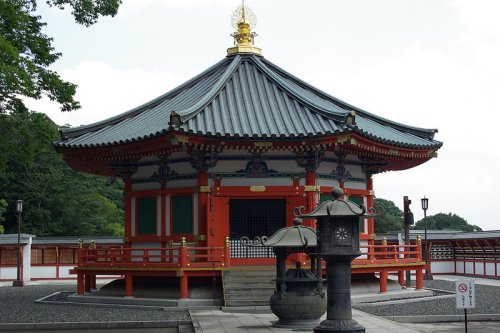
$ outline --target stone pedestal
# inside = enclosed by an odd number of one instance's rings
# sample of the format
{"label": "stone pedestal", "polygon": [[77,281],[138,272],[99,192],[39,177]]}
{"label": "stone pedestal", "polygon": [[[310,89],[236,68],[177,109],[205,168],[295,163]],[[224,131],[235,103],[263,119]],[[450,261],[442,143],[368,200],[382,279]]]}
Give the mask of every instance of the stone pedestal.
{"label": "stone pedestal", "polygon": [[365,328],[356,321],[352,319],[351,296],[351,262],[357,255],[331,255],[326,257],[327,279],[327,319],[321,322],[320,325],[314,328],[314,333],[327,332],[360,333],[365,333]]}

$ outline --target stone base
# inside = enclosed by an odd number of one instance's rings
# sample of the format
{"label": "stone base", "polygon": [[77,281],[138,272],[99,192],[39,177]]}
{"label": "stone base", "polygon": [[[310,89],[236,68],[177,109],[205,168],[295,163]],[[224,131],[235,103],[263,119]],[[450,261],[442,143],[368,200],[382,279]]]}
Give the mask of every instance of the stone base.
{"label": "stone base", "polygon": [[320,325],[314,328],[314,333],[329,332],[355,333],[365,333],[365,327],[361,326],[357,321],[350,319],[352,320],[325,320],[320,323]]}
{"label": "stone base", "polygon": [[12,286],[17,287],[23,287],[24,285],[24,281],[20,280],[17,280],[13,281],[13,282]]}
{"label": "stone base", "polygon": [[283,328],[304,329],[310,329],[320,323],[320,319],[300,319],[294,320],[280,319],[277,321],[272,323],[272,327]]}

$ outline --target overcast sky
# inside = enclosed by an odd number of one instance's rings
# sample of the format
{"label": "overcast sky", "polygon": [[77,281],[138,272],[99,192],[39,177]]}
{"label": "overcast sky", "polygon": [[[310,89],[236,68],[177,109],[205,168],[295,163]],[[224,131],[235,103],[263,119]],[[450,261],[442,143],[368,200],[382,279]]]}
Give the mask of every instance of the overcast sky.
{"label": "overcast sky", "polygon": [[[500,156],[498,143],[500,96],[500,1],[489,0],[246,0],[258,18],[256,46],[261,47],[266,58],[309,83],[342,100],[383,117],[414,126],[440,129],[435,138],[444,142],[437,158],[413,169],[376,175],[373,180],[376,196],[394,201],[401,209],[404,194],[414,201],[411,207],[417,220],[423,217],[420,200],[425,194],[429,199],[428,215],[453,212],[486,230],[499,229],[498,204]],[[87,28],[77,25],[68,11],[44,8],[42,3],[39,10],[48,25],[44,31],[54,38],[54,47],[63,54],[53,68],[66,79],[79,85],[77,97],[83,109],[65,114],[45,100],[30,104],[33,109],[47,113],[56,123],[75,126],[95,122],[126,111],[166,92],[204,70],[226,56],[226,48],[232,46],[230,18],[233,11],[241,2],[237,0],[125,0],[116,18],[102,18],[97,25]]]}

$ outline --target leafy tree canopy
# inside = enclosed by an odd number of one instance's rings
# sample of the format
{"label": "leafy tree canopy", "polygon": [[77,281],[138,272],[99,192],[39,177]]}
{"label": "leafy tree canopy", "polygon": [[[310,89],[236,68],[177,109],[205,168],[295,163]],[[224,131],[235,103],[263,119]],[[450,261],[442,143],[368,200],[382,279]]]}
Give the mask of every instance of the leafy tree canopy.
{"label": "leafy tree canopy", "polygon": [[[26,109],[22,99],[24,97],[39,99],[45,96],[59,104],[62,111],[70,111],[81,107],[75,99],[76,85],[65,81],[54,71],[48,69],[62,54],[57,52],[52,45],[53,39],[43,33],[42,28],[47,24],[41,21],[41,16],[35,14],[37,0],[0,0],[0,114],[22,109]],[[72,7],[72,13],[77,23],[87,26],[94,24],[101,15],[114,17],[122,0],[45,0],[48,5],[62,8],[66,5]]]}
{"label": "leafy tree canopy", "polygon": [[[123,198],[121,182],[110,182],[108,179],[76,172],[70,169],[52,147],[52,143],[57,137],[57,126],[44,114],[26,111],[0,115],[0,128],[9,128],[9,136],[0,130],[0,153],[3,166],[0,170],[0,199],[4,199],[10,206],[2,216],[6,219],[3,224],[6,232],[16,232],[16,218],[13,207],[17,199],[25,200],[22,218],[22,232],[35,234],[39,236],[79,235],[120,235],[123,231]],[[30,151],[29,154],[22,151]]]}
{"label": "leafy tree canopy", "polygon": [[0,234],[3,234],[4,232],[4,228],[2,224],[4,222],[5,218],[3,215],[7,209],[7,203],[4,199],[0,199]]}
{"label": "leafy tree canopy", "polygon": [[374,203],[375,210],[380,214],[375,219],[375,233],[386,233],[390,231],[398,231],[403,229],[403,213],[392,201],[379,198],[375,198]]}
{"label": "leafy tree canopy", "polygon": [[[427,230],[451,230],[468,232],[477,231],[483,231],[479,226],[473,225],[468,224],[466,220],[459,216],[455,214],[450,213],[446,214],[442,213],[438,213],[438,214],[427,217]],[[418,229],[421,230],[425,229],[425,223],[423,218],[415,224],[414,229]]]}

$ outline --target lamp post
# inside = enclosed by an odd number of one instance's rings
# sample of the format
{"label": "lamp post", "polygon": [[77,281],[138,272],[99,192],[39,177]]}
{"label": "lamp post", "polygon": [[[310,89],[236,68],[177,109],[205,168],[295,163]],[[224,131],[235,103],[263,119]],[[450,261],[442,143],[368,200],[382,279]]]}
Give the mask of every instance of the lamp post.
{"label": "lamp post", "polygon": [[21,216],[23,208],[23,200],[17,200],[16,202],[17,224],[18,229],[17,246],[17,277],[16,281],[13,282],[13,286],[17,287],[21,287],[25,285],[22,279],[21,272],[21,246],[20,242],[21,222]]}
{"label": "lamp post", "polygon": [[425,246],[424,258],[426,265],[426,269],[424,277],[424,280],[431,280],[433,279],[431,273],[430,275],[429,266],[429,254],[427,238],[427,221],[426,212],[428,208],[428,203],[429,199],[424,196],[421,200],[421,205],[424,212],[424,248]]}

